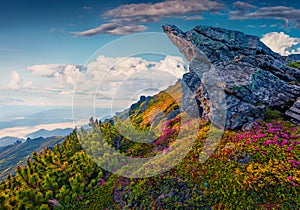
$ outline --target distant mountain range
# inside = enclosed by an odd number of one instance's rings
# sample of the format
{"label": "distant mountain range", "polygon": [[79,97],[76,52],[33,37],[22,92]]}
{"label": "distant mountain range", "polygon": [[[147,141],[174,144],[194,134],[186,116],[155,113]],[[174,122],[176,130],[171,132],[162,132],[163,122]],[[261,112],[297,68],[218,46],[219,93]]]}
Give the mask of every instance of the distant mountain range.
{"label": "distant mountain range", "polygon": [[39,130],[26,135],[27,138],[31,138],[31,139],[33,138],[44,137],[44,138],[56,136],[63,136],[61,137],[69,135],[73,130],[72,128],[68,128],[62,129],[58,128],[50,131],[45,129],[41,129]]}
{"label": "distant mountain range", "polygon": [[2,147],[8,145],[13,144],[18,141],[21,141],[22,142],[26,140],[24,139],[10,136],[8,136],[0,138],[0,147]]}
{"label": "distant mountain range", "polygon": [[[73,118],[72,109],[68,108],[70,109],[51,109],[43,111],[41,111],[18,118],[11,120],[0,120],[0,130],[2,129],[15,127],[32,126],[36,126],[42,124],[49,124],[58,123],[73,122]],[[96,112],[97,116],[103,116],[107,114],[107,113],[111,113],[111,109],[105,108],[97,108],[94,110],[88,110],[85,108],[76,108],[74,111],[76,120],[86,119],[86,116],[93,116]]]}
{"label": "distant mountain range", "polygon": [[[41,129],[37,131],[28,134],[24,137],[32,139],[41,137],[45,138],[54,137],[64,137],[72,133],[73,129],[74,128],[67,128],[63,129],[57,128],[58,129],[51,130]],[[6,136],[1,138],[0,139],[0,147],[3,147],[9,145],[15,144],[16,142],[21,143],[25,141],[25,139],[23,138],[19,138],[11,136]]]}
{"label": "distant mountain range", "polygon": [[[72,122],[72,115],[71,110],[63,109],[54,109],[50,110],[42,111],[25,116],[23,118],[12,120],[4,121],[0,121],[0,129],[10,128],[15,127],[30,126],[34,126],[42,124],[60,123],[67,122]],[[61,117],[56,117],[59,116]]]}

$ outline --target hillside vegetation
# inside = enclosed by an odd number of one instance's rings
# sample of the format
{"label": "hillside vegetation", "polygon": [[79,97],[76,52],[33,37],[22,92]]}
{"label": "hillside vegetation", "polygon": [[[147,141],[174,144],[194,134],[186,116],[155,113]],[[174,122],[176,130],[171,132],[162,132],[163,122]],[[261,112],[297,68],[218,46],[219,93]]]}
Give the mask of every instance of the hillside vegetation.
{"label": "hillside vegetation", "polygon": [[[165,116],[156,120],[156,124],[150,129],[159,134],[157,138],[143,144],[133,142],[120,135],[115,123],[110,121],[104,123],[91,119],[92,131],[81,130],[77,136],[77,129],[60,144],[51,149],[46,149],[40,153],[34,152],[31,159],[27,160],[26,166],[18,166],[15,176],[10,175],[0,185],[0,209],[136,209],[300,209],[300,160],[300,128],[282,119],[280,114],[269,109],[267,121],[258,121],[250,131],[226,131],[212,156],[204,162],[200,162],[200,155],[210,127],[209,123],[200,120],[198,134],[191,150],[176,166],[162,174],[147,178],[131,178],[119,177],[104,170],[95,163],[82,148],[80,141],[95,142],[90,149],[97,148],[97,131],[101,131],[105,139],[104,143],[111,146],[127,156],[137,157],[151,157],[161,153],[168,155],[168,147],[176,147],[178,134],[183,127],[181,120],[184,114],[177,111],[181,100],[180,93],[180,82],[152,97],[144,98],[130,108],[129,115],[123,114],[123,121],[130,120],[137,130],[149,130],[154,117],[155,109],[163,112]],[[174,99],[170,95],[179,97]]]}
{"label": "hillside vegetation", "polygon": [[21,141],[17,141],[16,143],[2,147],[0,147],[0,180],[4,178],[9,174],[15,174],[14,171],[17,165],[25,165],[26,163],[26,158],[31,156],[33,151],[41,151],[45,148],[51,148],[60,143],[65,139],[62,137],[50,137],[46,138],[40,137],[38,138],[32,139],[28,139],[28,140],[22,143]]}

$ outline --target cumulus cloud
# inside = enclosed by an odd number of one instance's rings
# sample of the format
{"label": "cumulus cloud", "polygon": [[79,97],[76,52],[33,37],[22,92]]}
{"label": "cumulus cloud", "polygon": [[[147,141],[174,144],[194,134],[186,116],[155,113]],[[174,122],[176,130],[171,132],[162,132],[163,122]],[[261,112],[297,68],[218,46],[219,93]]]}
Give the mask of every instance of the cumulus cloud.
{"label": "cumulus cloud", "polygon": [[[50,104],[59,103],[65,103],[68,99],[71,103],[74,91],[80,99],[78,103],[90,103],[89,99],[97,93],[97,100],[101,100],[101,106],[106,107],[110,105],[111,99],[118,101],[118,105],[125,108],[132,103],[131,98],[136,98],[136,91],[142,91],[139,94],[143,93],[143,90],[152,89],[162,90],[175,83],[187,71],[187,67],[182,57],[168,56],[162,57],[160,61],[149,61],[139,57],[109,57],[101,55],[92,62],[85,66],[77,65],[48,64],[42,65],[31,66],[26,69],[34,75],[40,77],[40,83],[35,85],[39,85],[39,89],[35,90],[41,95],[48,95],[47,100],[43,100]],[[121,103],[125,103],[124,107]]]}
{"label": "cumulus cloud", "polygon": [[295,25],[300,28],[299,26],[300,24],[300,10],[292,7],[280,6],[266,7],[258,8],[258,9],[254,11],[250,11],[251,8],[248,7],[246,10],[241,10],[244,12],[241,12],[240,8],[243,8],[243,6],[239,6],[236,11],[231,12],[231,19],[235,20],[239,20],[260,19],[270,19],[281,20],[285,21],[286,25],[291,23]]}
{"label": "cumulus cloud", "polygon": [[[35,76],[37,76],[42,77],[45,82],[45,84],[40,84],[39,85],[41,86],[46,85],[44,89],[46,91],[63,95],[67,95],[67,92],[70,96],[71,95],[75,85],[78,77],[81,75],[81,71],[82,65],[62,64],[42,64],[44,65],[39,65],[31,66],[27,67],[27,70],[33,74]],[[52,86],[48,88],[46,84],[52,84]],[[40,91],[42,90],[38,90],[36,91]]]}
{"label": "cumulus cloud", "polygon": [[27,70],[33,73],[33,75],[37,76],[50,77],[54,76],[54,74],[58,72],[62,72],[66,66],[65,64],[45,64],[41,65],[36,65],[27,67]]}
{"label": "cumulus cloud", "polygon": [[54,75],[55,77],[60,83],[68,85],[72,87],[74,87],[75,84],[77,79],[80,75],[81,73],[79,69],[76,65],[67,65],[64,69],[64,70],[60,72],[56,72]]}
{"label": "cumulus cloud", "polygon": [[159,61],[148,61],[139,57],[108,57],[101,55],[95,61],[88,64],[80,76],[75,90],[76,96],[81,98],[74,103],[79,103],[83,106],[88,101],[95,96],[101,106],[107,103],[110,107],[112,102],[121,107],[126,108],[133,102],[132,99],[136,99],[140,95],[147,95],[155,93],[148,91],[156,89],[157,91],[164,89],[173,84],[187,71],[187,67],[184,63],[183,58],[172,56],[167,56]]}
{"label": "cumulus cloud", "polygon": [[8,89],[18,90],[22,88],[31,88],[32,86],[32,82],[28,82],[24,83],[23,82],[19,73],[15,71],[12,71],[11,74],[11,80],[8,86],[10,88]]}
{"label": "cumulus cloud", "polygon": [[86,74],[95,80],[102,79],[105,74],[109,75],[110,80],[122,80],[126,77],[143,71],[144,72],[151,70],[152,71],[163,71],[168,72],[172,74],[178,78],[180,78],[186,70],[185,68],[183,59],[181,57],[171,56],[167,56],[163,59],[157,62],[148,61],[139,57],[108,57],[101,55],[95,61],[88,64]]}
{"label": "cumulus cloud", "polygon": [[299,44],[300,44],[300,38],[295,38],[291,37],[283,32],[277,33],[279,32],[272,32],[264,35],[261,39],[261,41],[273,50],[273,51],[285,56],[292,54],[299,54],[300,52],[300,48],[299,48],[296,50],[295,50],[291,48]]}
{"label": "cumulus cloud", "polygon": [[223,9],[226,7],[218,1],[204,0],[167,0],[162,2],[154,3],[126,4],[113,9],[107,11],[103,16],[105,18],[110,19],[110,22],[103,24],[98,27],[84,31],[80,32],[74,32],[75,35],[82,36],[90,36],[98,34],[126,34],[139,32],[144,31],[148,28],[147,27],[139,23],[156,22],[163,18],[168,17],[176,17],[181,18],[186,20],[190,20],[201,19],[200,13],[209,12],[215,12]]}
{"label": "cumulus cloud", "polygon": [[19,89],[21,85],[21,78],[19,74],[20,73],[15,72],[17,71],[12,71],[11,74],[11,80],[9,84],[9,88],[12,89]]}

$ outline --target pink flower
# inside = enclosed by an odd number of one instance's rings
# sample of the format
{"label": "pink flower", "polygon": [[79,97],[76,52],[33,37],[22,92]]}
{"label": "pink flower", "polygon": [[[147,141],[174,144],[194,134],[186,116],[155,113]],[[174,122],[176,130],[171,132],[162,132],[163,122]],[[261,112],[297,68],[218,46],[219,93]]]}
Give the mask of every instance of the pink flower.
{"label": "pink flower", "polygon": [[282,143],[281,141],[281,146],[283,146],[288,143],[288,140],[285,139]]}
{"label": "pink flower", "polygon": [[289,151],[291,151],[293,148],[293,146],[290,146],[286,149]]}
{"label": "pink flower", "polygon": [[83,199],[83,196],[79,195],[78,198],[79,200]]}
{"label": "pink flower", "polygon": [[282,133],[282,137],[288,139],[290,138],[289,135],[284,133],[283,135]]}
{"label": "pink flower", "polygon": [[288,180],[293,181],[294,180],[293,177],[289,176],[288,177],[287,176]]}
{"label": "pink flower", "polygon": [[291,184],[295,187],[299,185],[291,181]]}
{"label": "pink flower", "polygon": [[262,144],[267,145],[272,144],[274,142],[272,140],[268,140],[266,141]]}
{"label": "pink flower", "polygon": [[264,151],[261,152],[265,155],[267,153]]}
{"label": "pink flower", "polygon": [[165,155],[169,153],[169,148],[165,148],[163,151]]}
{"label": "pink flower", "polygon": [[293,163],[293,160],[289,160],[289,163]]}

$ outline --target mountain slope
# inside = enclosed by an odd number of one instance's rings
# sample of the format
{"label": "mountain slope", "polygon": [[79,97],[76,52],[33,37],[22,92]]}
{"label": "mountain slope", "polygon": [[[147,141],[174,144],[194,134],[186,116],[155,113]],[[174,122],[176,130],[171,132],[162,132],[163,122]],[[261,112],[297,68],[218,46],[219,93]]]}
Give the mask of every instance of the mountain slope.
{"label": "mountain slope", "polygon": [[0,179],[2,179],[13,172],[18,165],[24,165],[26,162],[26,158],[31,156],[33,151],[37,151],[39,152],[45,149],[46,148],[51,148],[60,143],[65,139],[61,137],[53,137],[45,138],[39,137],[41,138],[30,139],[26,141],[23,143],[21,143],[10,145],[4,147],[0,147]]}
{"label": "mountain slope", "polygon": [[21,142],[25,140],[25,139],[15,137],[9,136],[4,137],[0,138],[0,147],[1,147],[12,144],[16,143],[17,141],[21,141]]}

